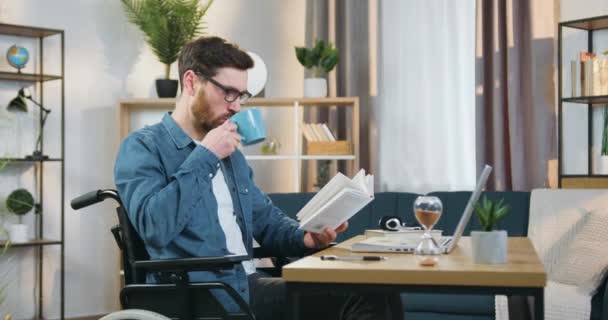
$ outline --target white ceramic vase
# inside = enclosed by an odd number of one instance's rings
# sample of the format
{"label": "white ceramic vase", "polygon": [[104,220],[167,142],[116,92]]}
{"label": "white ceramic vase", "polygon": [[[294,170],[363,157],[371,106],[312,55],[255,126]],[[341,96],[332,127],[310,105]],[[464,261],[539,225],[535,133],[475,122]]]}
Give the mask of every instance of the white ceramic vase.
{"label": "white ceramic vase", "polygon": [[9,225],[8,229],[9,237],[9,241],[12,243],[21,243],[26,242],[29,240],[28,231],[28,225],[24,224],[11,224],[13,225]]}
{"label": "white ceramic vase", "polygon": [[327,82],[325,78],[304,78],[304,97],[327,97]]}
{"label": "white ceramic vase", "polygon": [[471,233],[472,249],[473,259],[475,263],[486,264],[502,264],[507,262],[507,242],[508,238],[506,230],[496,230],[491,232],[479,231],[472,231]]}

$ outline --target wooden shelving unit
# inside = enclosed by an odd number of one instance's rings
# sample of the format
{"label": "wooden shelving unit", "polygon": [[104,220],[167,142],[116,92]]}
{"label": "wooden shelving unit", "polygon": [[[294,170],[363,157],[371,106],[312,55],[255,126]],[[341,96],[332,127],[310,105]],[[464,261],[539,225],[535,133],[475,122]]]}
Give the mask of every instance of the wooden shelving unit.
{"label": "wooden shelving unit", "polygon": [[[54,114],[60,114],[60,154],[54,157],[42,159],[12,157],[0,158],[0,162],[8,160],[10,165],[31,165],[35,167],[34,173],[37,187],[32,193],[37,201],[35,210],[39,210],[35,238],[23,243],[13,243],[9,244],[9,250],[18,250],[22,248],[31,247],[35,249],[36,261],[35,282],[37,286],[35,297],[38,308],[35,315],[35,319],[46,319],[43,306],[44,280],[48,273],[43,272],[44,259],[48,259],[48,252],[45,257],[44,248],[48,246],[60,246],[59,258],[58,283],[53,285],[59,287],[60,320],[65,318],[65,234],[64,221],[65,175],[64,159],[65,155],[65,95],[64,76],[65,72],[64,37],[64,30],[6,24],[0,23],[0,36],[23,37],[32,39],[37,45],[36,52],[30,56],[30,59],[37,59],[37,66],[34,73],[26,73],[9,70],[0,70],[0,82],[18,82],[20,86],[36,86],[36,100],[47,108],[51,108]],[[45,167],[51,163],[55,168],[60,165],[60,185],[55,186],[60,190],[60,199],[55,199],[51,202],[59,203],[57,216],[49,216],[44,207],[45,183]],[[49,37],[59,37],[60,63],[60,75],[50,75],[45,73],[44,62],[44,53],[48,46],[44,41]],[[59,81],[60,99],[60,105],[46,106],[44,102],[44,96],[45,84],[49,81]],[[60,234],[59,239],[49,239],[45,237],[44,221],[51,218],[60,220]],[[44,154],[44,130],[42,134],[40,151]],[[39,130],[43,121],[43,116],[40,111],[39,116]],[[0,240],[0,248],[4,248],[8,242]],[[1,106],[5,107],[9,101],[3,101]],[[31,288],[22,287],[23,291]]]}
{"label": "wooden shelving unit", "polygon": [[[275,108],[294,108],[293,127],[293,133],[292,137],[296,152],[292,154],[282,155],[245,155],[249,161],[275,161],[288,160],[296,162],[293,174],[296,178],[294,182],[294,190],[301,190],[302,161],[308,161],[327,160],[348,161],[346,174],[352,175],[355,169],[359,168],[359,97],[337,97],[333,98],[251,98],[244,107]],[[352,108],[351,127],[352,136],[347,138],[352,144],[352,155],[308,155],[304,153],[303,140],[301,129],[302,118],[301,113],[302,109],[309,107],[324,107]],[[131,114],[136,111],[171,111],[175,106],[175,99],[161,98],[163,99],[133,99],[121,101],[119,105],[119,124],[121,141],[130,132]]]}
{"label": "wooden shelving unit", "polygon": [[[593,108],[608,104],[608,95],[564,97],[563,78],[563,32],[564,28],[572,28],[580,30],[587,33],[587,45],[586,52],[594,52],[593,38],[593,34],[601,30],[608,30],[608,16],[599,16],[590,18],[563,22],[559,23],[558,32],[558,186],[561,188],[608,188],[608,175],[599,174],[593,173],[593,158],[592,149],[594,140],[593,137]],[[563,103],[574,103],[587,106],[587,123],[588,129],[587,152],[586,156],[587,160],[587,174],[565,174],[563,164],[564,160],[563,135]],[[572,79],[572,81],[578,81],[578,79]]]}

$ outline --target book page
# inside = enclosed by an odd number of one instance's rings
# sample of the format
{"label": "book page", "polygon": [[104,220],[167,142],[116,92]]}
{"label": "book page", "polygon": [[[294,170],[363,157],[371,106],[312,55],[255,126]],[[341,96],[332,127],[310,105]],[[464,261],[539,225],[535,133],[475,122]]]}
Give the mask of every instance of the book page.
{"label": "book page", "polygon": [[352,181],[357,187],[360,190],[366,192],[367,190],[367,188],[365,184],[365,177],[366,179],[365,171],[366,170],[362,169],[353,177]]}
{"label": "book page", "polygon": [[[349,188],[362,191],[360,192],[367,192],[366,188],[360,188],[362,187],[341,173],[338,172],[305,206],[300,210],[296,216],[300,221],[304,221],[311,215],[317,212],[319,208],[329,201],[331,198],[341,190],[345,188]],[[362,176],[366,173],[362,168],[355,177]]]}
{"label": "book page", "polygon": [[296,215],[299,220],[304,220],[308,217],[305,216],[312,214],[318,210],[321,206],[332,198],[336,194],[342,189],[345,188],[349,180],[347,177],[340,173],[337,173],[301,210]]}
{"label": "book page", "polygon": [[373,195],[369,195],[358,190],[349,188],[346,188],[342,190],[332,198],[312,216],[308,219],[302,221],[299,228],[310,232],[321,233],[326,226],[334,229],[357,213],[366,205],[373,200]]}

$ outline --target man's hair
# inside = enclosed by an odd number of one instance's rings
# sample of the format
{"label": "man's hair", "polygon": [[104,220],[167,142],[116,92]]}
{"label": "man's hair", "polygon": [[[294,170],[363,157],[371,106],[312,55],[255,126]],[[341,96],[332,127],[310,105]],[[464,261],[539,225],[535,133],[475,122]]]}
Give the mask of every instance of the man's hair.
{"label": "man's hair", "polygon": [[245,52],[233,44],[219,37],[201,37],[187,43],[181,50],[178,61],[178,65],[180,84],[180,88],[183,89],[183,79],[184,73],[188,70],[192,70],[201,74],[206,77],[212,77],[216,75],[218,68],[229,67],[235,68],[241,70],[246,70],[252,68],[254,63],[251,57]]}

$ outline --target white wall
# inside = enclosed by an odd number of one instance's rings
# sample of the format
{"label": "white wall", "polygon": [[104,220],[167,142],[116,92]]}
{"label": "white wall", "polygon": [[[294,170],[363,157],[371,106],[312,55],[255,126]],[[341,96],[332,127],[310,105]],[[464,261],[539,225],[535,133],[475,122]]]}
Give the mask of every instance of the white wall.
{"label": "white wall", "polygon": [[[587,174],[587,133],[588,129],[587,122],[587,105],[565,103],[563,111],[563,162],[563,173],[570,174]],[[602,0],[560,0],[560,21],[565,21],[608,15],[608,1]],[[563,93],[565,97],[570,96],[570,73],[569,60],[578,60],[578,53],[587,49],[587,37],[585,31],[574,31],[564,28],[563,39]],[[594,121],[593,144],[593,165],[592,172],[598,174],[608,174],[608,157],[600,157],[601,139],[603,119],[603,107],[594,107],[593,116]],[[594,36],[594,52],[608,51],[608,31],[598,31]]]}
{"label": "white wall", "polygon": [[[108,230],[116,222],[112,204],[106,203],[78,212],[69,209],[69,202],[73,197],[94,189],[113,187],[112,168],[118,143],[117,104],[120,99],[154,97],[154,79],[162,74],[163,68],[145,44],[138,30],[126,21],[119,1],[95,0],[78,1],[68,0],[45,1],[39,0],[0,0],[0,22],[65,29],[66,85],[66,187],[65,199],[66,257],[66,316],[71,317],[105,313],[119,308],[117,298],[119,283],[115,273],[118,263],[117,249]],[[208,32],[227,38],[240,44],[244,49],[256,52],[266,61],[269,73],[266,96],[301,96],[303,72],[294,56],[293,47],[304,43],[305,0],[292,1],[270,0],[221,0],[214,3],[207,14]],[[34,291],[33,250],[14,249],[10,266],[2,265],[12,271],[8,299],[0,309],[0,314],[11,312],[16,319],[32,318],[34,314],[33,297]],[[33,115],[27,115],[22,118],[6,120],[9,115],[0,110],[0,130],[1,137],[0,152],[22,155],[30,152],[34,138],[31,132],[34,127]],[[59,314],[58,249],[49,247],[45,252],[44,285],[45,313],[48,318],[57,318]],[[58,213],[58,191],[59,167],[48,169],[46,188],[53,191],[45,193],[45,230],[49,236],[59,236]],[[30,186],[33,182],[28,174],[33,169],[16,167],[16,174],[3,174],[0,189],[0,200],[16,185]],[[47,136],[47,149],[51,155],[59,155],[58,134],[58,112],[54,111],[45,131]],[[60,102],[56,83],[45,86],[45,104],[56,109]],[[18,88],[18,84],[0,84],[0,105],[4,106]],[[23,134],[24,144],[6,143],[5,134]],[[58,57],[58,42],[54,41],[46,49],[50,59]],[[0,39],[0,53],[4,50],[18,39]],[[271,169],[262,167],[256,170],[263,177]],[[270,176],[271,180],[262,181],[263,186],[282,177]],[[4,59],[0,59],[0,70],[8,70]],[[173,78],[178,77],[175,65],[172,69]],[[33,224],[33,215],[27,222]],[[31,52],[37,52],[33,44]],[[11,177],[6,184],[5,176]]]}

